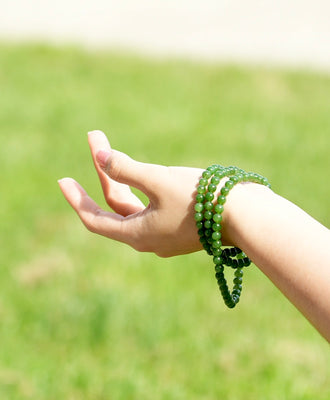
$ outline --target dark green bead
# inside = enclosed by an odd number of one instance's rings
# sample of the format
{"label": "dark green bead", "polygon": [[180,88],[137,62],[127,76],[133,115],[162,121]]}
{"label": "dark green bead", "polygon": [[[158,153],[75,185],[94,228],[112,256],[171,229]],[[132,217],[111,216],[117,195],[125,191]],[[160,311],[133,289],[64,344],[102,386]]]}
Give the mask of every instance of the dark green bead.
{"label": "dark green bead", "polygon": [[242,291],[242,285],[240,284],[235,284],[234,286],[234,290],[236,290],[240,292]]}
{"label": "dark green bead", "polygon": [[212,236],[212,230],[210,229],[206,229],[204,232],[204,234],[207,238]]}
{"label": "dark green bead", "polygon": [[213,255],[216,256],[220,256],[222,253],[222,249],[220,248],[215,249],[213,251]]}
{"label": "dark green bead", "polygon": [[229,253],[231,257],[235,257],[237,253],[236,248],[234,247],[232,247],[228,249]]}
{"label": "dark green bead", "polygon": [[235,277],[243,277],[243,271],[240,269],[236,269],[235,274],[234,272]]}
{"label": "dark green bead", "polygon": [[215,212],[219,214],[221,214],[224,210],[224,209],[223,205],[219,204],[216,204],[214,208]]}
{"label": "dark green bead", "polygon": [[218,223],[213,223],[212,227],[213,231],[220,231],[221,229],[221,225]]}
{"label": "dark green bead", "polygon": [[213,203],[209,201],[208,200],[205,204],[204,202],[204,206],[205,210],[208,210],[209,211],[213,209]]}
{"label": "dark green bead", "polygon": [[251,264],[251,260],[249,258],[245,258],[243,259],[244,263],[244,266],[247,267]]}
{"label": "dark green bead", "polygon": [[244,267],[244,261],[245,260],[241,259],[236,260],[238,261],[238,267],[240,268]]}
{"label": "dark green bead", "polygon": [[218,272],[223,272],[223,267],[220,265],[215,265],[215,271]]}
{"label": "dark green bead", "polygon": [[208,191],[212,193],[214,193],[216,191],[217,187],[217,186],[211,183],[211,184],[208,185]]}
{"label": "dark green bead", "polygon": [[196,226],[198,230],[202,228],[203,228],[203,222],[201,221],[197,221],[196,224]]}
{"label": "dark green bead", "polygon": [[222,217],[221,214],[217,214],[217,213],[213,215],[213,221],[217,223],[220,223],[222,221]]}
{"label": "dark green bead", "polygon": [[225,187],[227,187],[229,189],[233,188],[234,184],[231,180],[229,180],[225,183]]}
{"label": "dark green bead", "polygon": [[204,214],[204,218],[207,220],[211,220],[213,216],[213,213],[210,211],[205,211]]}
{"label": "dark green bead", "polygon": [[224,260],[224,264],[228,266],[229,267],[233,266],[232,265],[232,259],[231,258],[227,258]]}
{"label": "dark green bead", "polygon": [[222,242],[219,240],[215,241],[214,241],[212,245],[212,247],[216,249],[221,247],[222,246]]}
{"label": "dark green bead", "polygon": [[236,284],[237,285],[242,283],[242,279],[243,281],[242,277],[235,277],[233,281],[235,285]]}
{"label": "dark green bead", "polygon": [[212,226],[212,221],[210,220],[208,220],[204,222],[204,226],[206,229],[210,229]]}
{"label": "dark green bead", "polygon": [[221,237],[221,233],[216,231],[217,232],[213,232],[212,237],[213,240],[219,240]]}
{"label": "dark green bead", "polygon": [[226,197],[222,195],[220,195],[219,197],[218,195],[217,202],[217,203],[223,205],[226,201]]}
{"label": "dark green bead", "polygon": [[214,197],[214,194],[210,192],[207,192],[205,195],[206,202],[207,201],[213,201]]}
{"label": "dark green bead", "polygon": [[204,194],[206,190],[206,187],[201,185],[200,184],[197,188],[197,192],[200,194]]}
{"label": "dark green bead", "polygon": [[223,272],[216,272],[215,275],[216,279],[221,281],[223,278],[224,277]]}
{"label": "dark green bead", "polygon": [[220,181],[220,178],[216,176],[213,176],[211,180],[211,183],[215,185],[218,185]]}
{"label": "dark green bead", "polygon": [[201,203],[205,200],[205,196],[204,195],[199,193],[199,194],[196,195],[196,201],[197,203]]}
{"label": "dark green bead", "polygon": [[204,207],[202,203],[199,203],[195,204],[195,208],[194,206],[195,211],[201,213],[199,212],[203,211]]}
{"label": "dark green bead", "polygon": [[211,177],[212,173],[210,171],[206,170],[202,173],[202,177],[206,179],[209,179]]}
{"label": "dark green bead", "polygon": [[195,219],[195,221],[202,221],[203,219],[203,214],[201,213],[195,213],[194,217]]}
{"label": "dark green bead", "polygon": [[224,186],[224,187],[221,188],[221,195],[226,196],[228,195],[229,191],[229,189],[228,188]]}
{"label": "dark green bead", "polygon": [[233,295],[237,295],[238,297],[241,293],[242,292],[238,289],[233,289],[232,294]]}
{"label": "dark green bead", "polygon": [[200,236],[204,236],[204,234],[205,230],[202,228],[198,230],[198,235]]}
{"label": "dark green bead", "polygon": [[206,186],[208,184],[208,180],[204,178],[201,178],[199,181],[199,185],[204,186]]}

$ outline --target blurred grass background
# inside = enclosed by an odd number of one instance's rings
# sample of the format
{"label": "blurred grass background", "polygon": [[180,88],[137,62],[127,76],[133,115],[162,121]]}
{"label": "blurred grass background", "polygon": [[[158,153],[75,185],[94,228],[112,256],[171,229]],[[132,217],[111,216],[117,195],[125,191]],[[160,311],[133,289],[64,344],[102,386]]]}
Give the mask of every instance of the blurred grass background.
{"label": "blurred grass background", "polygon": [[273,189],[302,207],[326,226],[330,225],[329,147],[330,143],[330,77],[306,72],[220,65],[199,65],[177,60],[156,61],[132,55],[84,52],[76,48],[57,48],[40,45],[1,45],[0,49],[0,124],[1,140],[0,219],[1,223],[0,288],[0,397],[4,399],[146,399],[325,399],[329,398],[329,348],[326,342],[256,268],[251,268],[246,275],[242,301],[236,310],[227,310],[219,297],[210,261],[203,252],[170,259],[160,259],[150,254],[139,254],[125,246],[87,232],[63,198],[57,186],[57,179],[67,175],[76,178],[100,204],[104,204],[87,145],[87,130],[104,129],[114,147],[142,161],[171,165],[206,166],[212,163],[233,164],[265,174],[272,183]]}

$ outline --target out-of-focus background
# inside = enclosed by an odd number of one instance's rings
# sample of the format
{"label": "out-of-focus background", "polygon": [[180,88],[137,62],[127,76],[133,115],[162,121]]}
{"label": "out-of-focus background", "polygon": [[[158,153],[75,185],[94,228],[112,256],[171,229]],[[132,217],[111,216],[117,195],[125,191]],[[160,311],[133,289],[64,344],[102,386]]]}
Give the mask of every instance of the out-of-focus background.
{"label": "out-of-focus background", "polygon": [[205,167],[214,162],[237,165],[267,175],[274,190],[302,207],[326,226],[330,225],[329,197],[330,97],[330,7],[327,1],[156,1],[90,2],[69,0],[55,2],[0,0],[0,166],[0,397],[6,399],[203,399],[329,399],[329,346],[256,267],[250,267],[246,274],[241,304],[234,310],[227,310],[219,297],[209,257],[202,252],[170,259],[160,259],[151,254],[139,254],[125,246],[87,232],[62,197],[56,181],[63,176],[75,177],[100,204],[104,203],[90,157],[86,135],[89,129],[102,129],[107,133],[112,145],[141,161]]}

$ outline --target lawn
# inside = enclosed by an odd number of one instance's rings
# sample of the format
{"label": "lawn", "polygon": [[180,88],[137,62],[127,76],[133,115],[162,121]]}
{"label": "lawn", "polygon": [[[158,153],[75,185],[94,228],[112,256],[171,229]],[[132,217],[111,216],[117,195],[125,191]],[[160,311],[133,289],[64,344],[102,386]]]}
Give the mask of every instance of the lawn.
{"label": "lawn", "polygon": [[219,296],[209,257],[202,252],[170,259],[160,259],[151,254],[139,254],[125,246],[87,232],[64,200],[57,185],[57,179],[67,176],[76,178],[101,205],[105,206],[87,146],[87,130],[104,129],[114,147],[142,161],[166,164],[206,167],[212,163],[232,164],[261,173],[269,178],[275,191],[296,203],[325,225],[330,226],[330,187],[328,180],[330,169],[330,76],[307,72],[225,65],[205,65],[177,60],[152,60],[132,55],[83,51],[75,48],[54,48],[41,45],[1,45],[0,50],[0,131],[1,137],[0,228],[0,398],[14,400],[86,400],[173,400],[329,399],[329,345],[255,266],[246,274],[241,303],[233,310],[226,309]]}

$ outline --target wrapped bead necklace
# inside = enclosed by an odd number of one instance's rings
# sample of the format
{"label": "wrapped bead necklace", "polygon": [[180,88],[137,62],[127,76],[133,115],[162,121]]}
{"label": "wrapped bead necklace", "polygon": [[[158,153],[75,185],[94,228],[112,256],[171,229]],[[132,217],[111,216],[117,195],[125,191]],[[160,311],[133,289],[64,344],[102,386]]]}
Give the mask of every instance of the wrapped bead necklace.
{"label": "wrapped bead necklace", "polygon": [[[239,301],[242,289],[243,269],[251,264],[251,261],[242,250],[236,247],[229,247],[222,250],[221,229],[222,215],[226,198],[233,187],[237,184],[243,182],[252,182],[271,187],[267,179],[259,174],[248,172],[234,166],[226,167],[219,165],[212,165],[203,172],[197,190],[195,209],[195,213],[194,217],[202,245],[206,252],[213,257],[213,262],[215,266],[215,276],[225,304],[230,308],[234,308]],[[232,293],[229,289],[224,275],[224,265],[235,269]],[[217,198],[216,202],[214,202],[215,194],[221,179],[228,177]]]}

